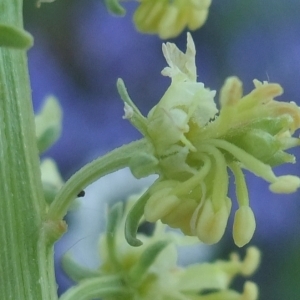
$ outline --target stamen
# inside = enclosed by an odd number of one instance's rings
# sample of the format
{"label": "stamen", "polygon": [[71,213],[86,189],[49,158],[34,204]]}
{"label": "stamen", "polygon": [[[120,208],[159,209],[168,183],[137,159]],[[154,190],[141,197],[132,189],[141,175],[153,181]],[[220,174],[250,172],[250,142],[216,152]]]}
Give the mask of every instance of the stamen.
{"label": "stamen", "polygon": [[198,215],[201,208],[202,207],[206,197],[206,184],[204,182],[200,182],[200,183],[202,194],[200,201],[191,218],[190,223],[190,227],[192,235],[197,235],[196,230],[196,226],[198,218]]}
{"label": "stamen", "polygon": [[275,182],[277,179],[270,166],[265,164],[244,150],[231,143],[224,140],[211,139],[213,140],[208,140],[207,143],[219,148],[221,148],[229,152],[230,153],[246,167],[244,168],[246,168],[257,176],[262,178],[271,183]]}
{"label": "stamen", "polygon": [[281,176],[277,177],[277,181],[271,184],[270,184],[269,188],[272,192],[276,193],[287,194],[296,192],[297,190],[300,186],[300,178],[296,176],[290,175],[284,175],[286,176]]}
{"label": "stamen", "polygon": [[259,295],[259,293],[258,288],[256,284],[250,281],[247,281],[244,285],[244,290],[242,295],[241,300],[257,300]]}
{"label": "stamen", "polygon": [[199,172],[198,172],[193,176],[192,177],[181,184],[179,184],[173,189],[172,194],[173,194],[179,197],[189,194],[198,184],[199,186],[199,182],[202,182],[210,170],[211,168],[211,161],[210,159],[207,155],[203,154],[201,156],[197,156],[203,161],[203,165],[201,168]]}
{"label": "stamen", "polygon": [[257,269],[260,264],[261,257],[260,252],[257,247],[249,247],[248,249],[247,247],[246,256],[242,264],[242,268],[241,273],[246,276],[249,276],[253,274]]}
{"label": "stamen", "polygon": [[245,177],[241,169],[236,162],[233,162],[229,164],[229,166],[233,173],[235,178],[236,194],[237,199],[239,206],[248,206],[249,204],[249,198],[247,186],[245,179]]}
{"label": "stamen", "polygon": [[235,243],[238,247],[242,247],[250,241],[254,233],[256,226],[255,218],[252,209],[248,206],[241,206],[236,212],[235,214],[233,228],[233,238]]}
{"label": "stamen", "polygon": [[180,204],[180,199],[174,195],[170,195],[170,189],[165,189],[155,193],[151,196],[147,202],[144,210],[144,214],[147,221],[151,222],[155,222],[159,219],[171,212],[174,208]]}
{"label": "stamen", "polygon": [[162,222],[163,222],[169,225],[170,227],[175,228],[180,228],[183,233],[186,234],[191,235],[192,233],[190,227],[189,220],[191,215],[192,215],[196,208],[197,204],[195,200],[191,199],[183,199],[181,203],[169,213],[169,214],[162,218]]}
{"label": "stamen", "polygon": [[203,204],[203,208],[199,216],[197,226],[197,235],[200,240],[207,244],[212,244],[216,243],[221,239],[224,234],[228,219],[228,214],[227,207],[225,203],[216,213],[214,210],[213,205],[211,200],[207,199]]}
{"label": "stamen", "polygon": [[215,168],[212,193],[211,200],[213,204],[215,212],[216,211],[217,211],[224,205],[223,200],[227,197],[229,180],[228,178],[227,167],[226,161],[223,154],[215,147],[208,144],[205,144],[200,148],[202,152],[204,152],[208,153],[214,157],[215,163]]}

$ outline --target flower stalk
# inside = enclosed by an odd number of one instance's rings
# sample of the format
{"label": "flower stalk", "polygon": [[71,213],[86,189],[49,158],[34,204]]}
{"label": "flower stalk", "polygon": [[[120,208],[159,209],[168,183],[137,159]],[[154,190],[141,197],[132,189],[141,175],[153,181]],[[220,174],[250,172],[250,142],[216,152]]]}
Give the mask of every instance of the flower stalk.
{"label": "flower stalk", "polygon": [[72,176],[61,189],[51,204],[48,211],[47,220],[58,221],[63,219],[72,203],[76,198],[79,192],[98,179],[117,170],[130,166],[130,160],[140,153],[148,153],[149,143],[144,139],[128,144],[116,149],[86,165]]}

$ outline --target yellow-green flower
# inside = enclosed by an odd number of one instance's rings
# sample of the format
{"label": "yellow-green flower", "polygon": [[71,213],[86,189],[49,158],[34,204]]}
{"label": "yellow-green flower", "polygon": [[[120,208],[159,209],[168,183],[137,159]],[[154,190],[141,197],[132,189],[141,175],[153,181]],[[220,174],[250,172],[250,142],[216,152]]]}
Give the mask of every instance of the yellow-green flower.
{"label": "yellow-green flower", "polygon": [[[300,187],[300,178],[290,175],[276,177],[271,167],[288,162],[295,163],[295,157],[284,151],[300,144],[299,138],[291,137],[300,126],[300,108],[294,103],[277,102],[274,97],[281,95],[283,91],[279,84],[254,81],[255,89],[247,95],[243,96],[241,81],[235,77],[228,78],[220,92],[221,109],[218,113],[214,100],[215,92],[205,88],[203,83],[196,82],[195,46],[189,33],[186,53],[181,52],[174,44],[168,43],[163,46],[163,52],[169,66],[162,71],[163,75],[171,77],[171,84],[160,101],[149,113],[147,118],[142,117],[136,107],[128,101],[126,117],[142,132],[153,149],[148,153],[132,160],[131,168],[134,175],[141,176],[156,172],[160,176],[138,203],[143,207],[146,220],[153,222],[160,220],[172,227],[179,228],[187,235],[197,236],[202,241],[209,244],[217,243],[224,234],[231,208],[231,201],[228,197],[228,170],[230,169],[235,176],[236,196],[239,207],[235,214],[233,230],[233,237],[236,244],[242,246],[249,242],[255,230],[255,217],[250,207],[246,182],[242,170],[246,169],[270,183],[270,191],[277,193],[293,193]],[[127,222],[135,215],[134,209]],[[143,165],[146,171],[142,172]]]}
{"label": "yellow-green flower", "polygon": [[158,34],[163,39],[171,38],[177,36],[187,27],[191,30],[195,30],[201,27],[204,23],[206,21],[211,0],[139,0],[140,4],[134,15],[134,21],[138,30],[145,33],[149,33]]}
{"label": "yellow-green flower", "polygon": [[185,237],[175,232],[166,231],[166,226],[159,222],[156,223],[153,234],[149,236],[138,234],[144,243],[141,247],[133,247],[127,244],[124,235],[125,211],[122,217],[122,208],[119,204],[112,208],[108,217],[107,232],[101,236],[100,245],[101,266],[96,270],[89,270],[79,265],[68,256],[64,258],[63,264],[67,272],[78,284],[62,295],[61,300],[74,300],[81,299],[79,295],[85,295],[85,299],[95,299],[114,300],[118,299],[127,300],[219,300],[256,300],[258,296],[258,289],[255,283],[247,281],[244,286],[244,291],[240,293],[229,288],[232,281],[239,274],[246,277],[252,275],[258,267],[260,262],[260,251],[253,246],[247,249],[245,259],[241,260],[237,254],[233,253],[228,261],[222,260],[210,263],[200,263],[183,268],[177,265],[177,245],[189,243],[191,238]]}

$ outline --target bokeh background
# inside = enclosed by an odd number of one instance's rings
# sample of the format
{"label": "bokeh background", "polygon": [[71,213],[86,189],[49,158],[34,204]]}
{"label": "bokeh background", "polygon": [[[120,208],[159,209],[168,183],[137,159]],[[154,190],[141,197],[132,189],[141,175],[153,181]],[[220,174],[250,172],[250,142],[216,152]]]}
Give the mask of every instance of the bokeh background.
{"label": "bokeh background", "polygon": [[[58,0],[51,4],[44,4],[38,9],[34,0],[26,0],[24,4],[25,27],[35,37],[35,45],[29,52],[29,65],[34,107],[38,111],[47,95],[53,94],[59,99],[64,112],[63,131],[61,138],[45,155],[55,158],[64,180],[86,163],[114,148],[139,138],[139,134],[127,121],[122,119],[123,107],[118,95],[115,84],[118,77],[122,77],[133,100],[145,115],[157,103],[169,84],[169,78],[161,77],[160,72],[166,65],[161,50],[162,42],[157,36],[138,34],[132,22],[132,15],[137,4],[133,2],[124,3],[128,14],[122,18],[113,17],[107,11],[102,0]],[[208,19],[205,25],[193,34],[197,50],[197,61],[199,80],[212,89],[219,91],[226,77],[236,74],[244,83],[245,93],[251,91],[253,78],[281,83],[285,90],[282,100],[297,102],[300,106],[300,1],[260,0],[213,0]],[[263,253],[262,266],[253,278],[260,286],[261,299],[300,299],[300,192],[288,196],[271,194],[266,183],[247,173],[252,207],[257,217],[257,229],[251,244],[259,246]],[[126,170],[89,188],[79,211],[72,211],[67,217],[71,231],[56,245],[56,258],[57,280],[60,294],[71,284],[60,267],[60,256],[67,251],[83,245],[77,252],[87,264],[92,264],[91,256],[97,256],[96,238],[104,227],[103,216],[107,202],[126,197],[128,193],[139,190],[152,180],[136,182]],[[243,252],[232,243],[230,223],[222,243],[216,247],[203,247],[198,251],[212,259],[218,257],[226,258],[232,250]],[[299,164],[286,166],[276,169],[277,174],[285,173],[300,174]],[[171,41],[185,51],[186,33]],[[292,152],[300,159],[300,151],[296,149]],[[194,257],[199,260],[204,257],[198,253]],[[234,282],[238,288],[240,281]]]}

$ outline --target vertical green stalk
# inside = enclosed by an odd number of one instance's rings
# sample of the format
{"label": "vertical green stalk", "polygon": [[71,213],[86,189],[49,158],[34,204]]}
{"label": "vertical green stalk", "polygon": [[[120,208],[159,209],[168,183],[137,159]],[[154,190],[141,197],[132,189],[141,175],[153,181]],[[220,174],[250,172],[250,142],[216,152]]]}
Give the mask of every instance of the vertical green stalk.
{"label": "vertical green stalk", "polygon": [[[0,47],[0,299],[24,300],[33,299],[53,300],[57,298],[53,259],[53,250],[51,245],[47,245],[41,230],[46,209],[41,183],[39,167],[39,160],[35,136],[35,131],[28,72],[26,53],[22,50]],[[15,26],[22,29],[23,25],[22,12],[22,0],[0,0],[0,23]]]}

